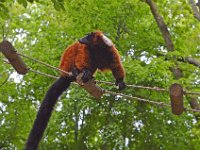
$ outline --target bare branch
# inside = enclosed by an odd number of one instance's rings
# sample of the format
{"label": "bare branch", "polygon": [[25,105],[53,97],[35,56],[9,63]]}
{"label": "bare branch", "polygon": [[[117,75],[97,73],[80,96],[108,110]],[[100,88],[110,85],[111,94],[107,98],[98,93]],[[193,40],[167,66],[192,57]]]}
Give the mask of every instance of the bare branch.
{"label": "bare branch", "polygon": [[79,116],[78,109],[78,105],[77,101],[75,101],[74,106],[75,117],[75,121],[74,134],[74,141],[75,143],[78,139],[78,126]]}
{"label": "bare branch", "polygon": [[184,62],[188,63],[200,68],[200,60],[195,58],[189,57],[184,57],[186,58],[180,57],[182,58],[177,58],[177,61]]}
{"label": "bare branch", "polygon": [[[189,98],[189,103],[192,109],[200,110],[200,105],[197,99],[198,98],[196,98],[189,96],[191,97],[187,97]],[[200,115],[199,114],[195,114],[195,117],[198,122],[200,118]]]}
{"label": "bare branch", "polygon": [[5,29],[3,24],[1,22],[0,25],[1,23],[2,33],[2,37],[4,41],[6,39],[5,34]]}
{"label": "bare branch", "polygon": [[173,51],[174,50],[174,46],[172,41],[171,38],[169,31],[166,24],[165,23],[163,18],[158,12],[158,10],[156,4],[151,0],[146,0],[146,2],[150,7],[152,13],[154,17],[161,32],[163,36],[164,40],[166,44],[166,46],[169,51]]}
{"label": "bare branch", "polygon": [[199,13],[200,11],[200,0],[199,0],[197,4],[196,4],[199,9]]}
{"label": "bare branch", "polygon": [[4,84],[6,84],[10,76],[11,75],[8,75],[5,80],[6,81],[3,81],[0,85],[1,88]]}
{"label": "bare branch", "polygon": [[198,1],[197,6],[194,1],[195,0],[190,0],[190,2],[192,9],[194,13],[194,17],[200,21],[200,13],[198,9],[198,6],[200,9],[200,0]]}
{"label": "bare branch", "polygon": [[176,67],[170,67],[171,73],[172,71],[176,80],[177,78],[177,80],[181,78],[183,75],[182,70],[181,72],[180,68]]}
{"label": "bare branch", "polygon": [[200,68],[200,61],[196,59],[189,57],[187,57],[186,60],[187,62],[196,66]]}

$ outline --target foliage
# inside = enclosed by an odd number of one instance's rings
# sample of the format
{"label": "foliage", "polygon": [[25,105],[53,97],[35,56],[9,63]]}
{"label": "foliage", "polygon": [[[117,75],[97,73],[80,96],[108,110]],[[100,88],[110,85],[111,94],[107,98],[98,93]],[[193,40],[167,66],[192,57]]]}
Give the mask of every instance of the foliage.
{"label": "foliage", "polygon": [[[87,33],[99,29],[105,32],[106,35],[113,40],[122,56],[122,60],[127,73],[126,78],[126,83],[153,87],[156,86],[167,89],[172,83],[177,82],[190,90],[200,92],[200,73],[198,68],[188,63],[178,61],[174,58],[194,57],[199,59],[200,45],[200,24],[194,17],[188,1],[184,1],[180,0],[176,1],[172,0],[156,1],[156,3],[162,16],[167,24],[175,46],[175,51],[171,52],[167,52],[162,35],[153,17],[147,4],[140,0],[129,0],[125,1],[119,0],[75,0],[53,0],[49,1],[39,0],[20,0],[16,1],[10,0],[5,1],[0,1],[0,22],[1,30],[0,39],[5,38],[13,43],[15,47],[19,52],[45,62],[54,66],[58,66],[60,57],[64,49],[70,44]],[[162,149],[170,150],[175,148],[180,149],[192,149],[196,150],[200,148],[199,131],[199,124],[193,113],[185,112],[180,116],[176,116],[172,114],[170,109],[159,107],[144,103],[119,97],[114,97],[107,94],[101,100],[97,100],[91,96],[78,86],[72,85],[69,90],[62,95],[56,107],[42,141],[40,145],[40,149],[109,149],[140,149],[144,150],[155,149],[153,150]],[[32,125],[40,103],[45,93],[54,80],[34,73],[30,72],[24,76],[18,75],[12,67],[2,61],[0,68],[0,114],[0,149],[22,149]],[[125,94],[162,102],[169,103],[169,94],[133,88],[128,88],[122,92]],[[58,72],[24,58],[25,63],[34,70],[38,70],[52,75],[59,76]],[[178,80],[174,78],[172,73],[169,68],[178,65],[183,73],[183,77]],[[114,81],[111,73],[96,73],[96,80]],[[100,84],[100,86],[108,90],[117,91],[115,86]],[[185,106],[189,107],[187,97],[184,96]],[[4,57],[0,53],[0,59],[4,61]]]}

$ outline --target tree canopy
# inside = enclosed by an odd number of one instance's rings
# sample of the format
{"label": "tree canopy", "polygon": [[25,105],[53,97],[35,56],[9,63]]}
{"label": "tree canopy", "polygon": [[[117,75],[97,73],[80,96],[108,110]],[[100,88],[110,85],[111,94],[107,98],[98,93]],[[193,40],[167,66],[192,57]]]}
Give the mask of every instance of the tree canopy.
{"label": "tree canopy", "polygon": [[[0,42],[5,39],[11,42],[18,52],[56,67],[59,65],[60,58],[65,48],[86,34],[97,29],[102,30],[115,44],[121,55],[122,61],[126,71],[126,84],[135,86],[128,87],[120,93],[137,98],[131,98],[116,95],[106,94],[98,101],[79,86],[73,84],[60,98],[56,106],[47,129],[40,144],[40,149],[44,150],[77,149],[105,149],[156,150],[161,149],[170,150],[175,148],[182,150],[188,149],[195,150],[200,149],[200,137],[199,126],[200,112],[186,111],[179,116],[173,114],[170,108],[162,107],[162,105],[154,105],[147,102],[138,101],[138,98],[163,103],[170,104],[169,92],[162,92],[153,87],[158,87],[167,91],[173,83],[179,83],[188,93],[184,93],[184,108],[200,110],[199,102],[200,98],[200,0],[195,0],[125,0],[56,0],[47,1],[42,0],[0,0]],[[28,136],[42,99],[49,86],[55,81],[51,78],[30,72],[23,76],[16,73],[4,56],[0,53],[0,132],[0,149],[22,149]],[[59,76],[59,72],[26,58],[22,58],[28,67],[54,76]],[[101,73],[97,72],[95,76],[96,80],[115,82],[111,72]],[[98,83],[103,89],[115,92],[119,92],[114,85]],[[152,87],[152,89],[143,87]]]}

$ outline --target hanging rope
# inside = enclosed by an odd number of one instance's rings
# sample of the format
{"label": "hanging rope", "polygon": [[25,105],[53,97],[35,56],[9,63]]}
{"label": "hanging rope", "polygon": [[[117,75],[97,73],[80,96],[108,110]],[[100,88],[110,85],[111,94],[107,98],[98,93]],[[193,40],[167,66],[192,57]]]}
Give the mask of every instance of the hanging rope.
{"label": "hanging rope", "polygon": [[48,74],[38,71],[34,70],[30,68],[28,68],[28,70],[34,73],[44,76],[54,79],[58,79],[58,77]]}
{"label": "hanging rope", "polygon": [[[58,79],[59,77],[45,73],[35,70],[34,70],[30,68],[28,68],[28,70],[36,74],[37,74],[47,77],[54,79]],[[72,84],[77,85],[79,85],[77,83],[73,82],[72,83]]]}
{"label": "hanging rope", "polygon": [[[104,95],[105,94],[109,94],[115,96],[120,96],[125,98],[139,101],[147,103],[154,105],[157,105],[159,107],[166,107],[171,108],[171,105],[169,104],[167,104],[163,102],[159,102],[146,99],[137,97],[135,97],[128,95],[124,94],[111,91],[107,90],[103,90]],[[41,72],[30,69],[29,69],[30,71],[35,73],[41,75],[54,79],[58,79],[58,77],[51,75]],[[184,108],[184,111],[195,112],[200,112],[200,110],[196,109]]]}
{"label": "hanging rope", "polygon": [[[156,87],[141,86],[137,85],[129,85],[128,83],[127,87],[134,88],[142,89],[151,90],[159,92],[169,92],[169,90],[167,89]],[[184,90],[184,94],[187,95],[196,95],[200,96],[200,93],[198,92],[193,92]],[[96,83],[101,83],[109,85],[115,85],[115,83],[106,81],[102,81],[96,80],[95,79]]]}
{"label": "hanging rope", "polygon": [[[158,102],[142,98],[136,97],[135,97],[128,95],[120,93],[118,93],[106,90],[103,90],[103,93],[106,94],[110,94],[114,96],[122,96],[122,97],[135,100],[140,101],[151,104],[156,105],[162,107],[170,107],[171,109],[171,105],[163,102]],[[22,54],[18,53],[17,54],[19,55],[26,58],[43,65],[53,69],[64,73],[70,76],[71,75],[73,75],[69,72],[67,72],[56,67],[50,65],[41,61],[37,60]],[[168,90],[157,87],[149,87],[141,86],[131,85],[127,85],[127,87],[138,88],[152,90],[164,92],[168,92]],[[28,68],[28,70],[37,74],[39,74],[50,78],[57,79],[58,79],[58,77],[48,74]],[[186,108],[183,110],[187,111],[196,112],[200,112],[200,110],[196,109],[192,109]],[[114,83],[105,81],[97,81],[99,80],[95,81],[98,83],[102,83],[112,85],[114,85]],[[200,93],[196,92],[192,92],[184,91],[184,94],[187,94],[200,95]]]}
{"label": "hanging rope", "polygon": [[[128,85],[130,84],[126,85],[127,87],[134,88],[138,88],[143,89],[152,90],[160,92],[168,92],[168,90],[167,89],[163,89],[158,87],[148,87],[144,86],[132,85]],[[102,81],[96,80],[97,83],[102,83],[110,85],[115,85],[115,83],[106,81]]]}
{"label": "hanging rope", "polygon": [[[120,93],[110,91],[106,90],[104,90],[104,93],[110,94],[114,96],[121,96],[125,98],[131,99],[143,102],[151,104],[156,105],[160,107],[166,107],[171,108],[171,105],[169,104],[167,104],[163,102],[159,102],[146,99],[137,97],[135,97],[128,95]],[[200,110],[196,109],[194,109],[184,108],[184,111],[199,112],[200,112]]]}
{"label": "hanging rope", "polygon": [[[159,102],[146,99],[137,97],[135,97],[128,95],[124,94],[111,91],[107,90],[103,90],[104,95],[105,94],[109,94],[115,96],[120,96],[125,98],[139,101],[147,103],[154,105],[157,105],[159,107],[166,107],[171,108],[171,105],[169,104],[167,104],[163,102]],[[28,70],[30,71],[37,74],[47,77],[54,79],[58,79],[58,77],[48,74],[38,71],[31,69]],[[184,111],[196,112],[200,112],[200,110],[196,109],[184,108]]]}
{"label": "hanging rope", "polygon": [[23,57],[31,60],[40,64],[44,65],[45,66],[53,69],[64,73],[68,76],[72,76],[72,73],[71,72],[67,72],[58,68],[43,62],[38,60],[25,55],[21,54],[17,52],[17,54]]}
{"label": "hanging rope", "polygon": [[[71,72],[67,72],[63,70],[48,64],[38,60],[22,54],[18,53],[17,54],[23,57],[31,60],[38,63],[53,69],[64,73],[69,76],[73,75],[72,74]],[[169,90],[157,87],[149,87],[143,86],[133,85],[129,85],[128,83],[127,87],[134,88],[144,89],[156,91],[161,92],[169,92]],[[96,83],[101,83],[109,85],[115,85],[115,83],[106,81],[95,80]],[[194,92],[186,91],[185,89],[184,94],[193,95],[199,95],[200,97],[200,93],[198,92]],[[55,78],[55,77],[56,76],[52,77]],[[49,76],[48,74],[47,76]],[[32,71],[33,73],[33,70]]]}
{"label": "hanging rope", "polygon": [[157,105],[161,107],[171,107],[171,105],[169,104],[165,104],[164,102],[160,102],[152,101],[147,99],[136,97],[135,97],[128,95],[124,94],[111,91],[105,90],[104,89],[104,93],[110,94],[114,96],[121,96],[125,98],[131,99],[135,99],[135,100],[147,103]]}

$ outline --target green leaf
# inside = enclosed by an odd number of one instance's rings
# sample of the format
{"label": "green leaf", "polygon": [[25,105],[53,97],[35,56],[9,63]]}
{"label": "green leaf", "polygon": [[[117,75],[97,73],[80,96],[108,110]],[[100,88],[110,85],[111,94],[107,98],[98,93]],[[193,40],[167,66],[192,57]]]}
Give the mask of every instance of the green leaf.
{"label": "green leaf", "polygon": [[27,0],[17,0],[19,4],[22,4],[26,9],[27,5]]}

